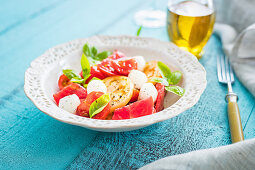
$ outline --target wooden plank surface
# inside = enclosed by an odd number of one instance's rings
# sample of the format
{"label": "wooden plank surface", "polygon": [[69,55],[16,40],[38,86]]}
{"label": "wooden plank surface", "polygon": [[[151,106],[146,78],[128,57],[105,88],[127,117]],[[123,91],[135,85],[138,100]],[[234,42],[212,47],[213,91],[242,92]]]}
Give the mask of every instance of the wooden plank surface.
{"label": "wooden plank surface", "polygon": [[[80,167],[87,169],[95,168],[114,169],[131,169],[138,168],[160,158],[203,148],[210,148],[230,144],[230,139],[228,122],[224,98],[227,88],[217,82],[216,72],[216,56],[221,53],[219,40],[214,35],[210,40],[207,46],[205,55],[201,61],[207,72],[208,85],[199,102],[192,108],[177,117],[137,131],[122,133],[105,133],[97,132],[59,122],[40,112],[25,96],[23,91],[24,73],[30,62],[49,48],[58,44],[74,39],[91,36],[96,34],[113,35],[128,34],[133,36],[138,28],[133,19],[134,13],[138,10],[153,6],[152,1],[138,0],[121,1],[115,0],[101,1],[97,0],[51,1],[33,1],[29,0],[23,1],[13,0],[9,1],[0,1],[0,13],[5,14],[0,16],[0,71],[1,75],[0,106],[0,169],[61,169],[65,167],[76,169]],[[252,139],[255,135],[254,97],[237,81],[233,88],[240,98],[239,103],[245,137]],[[167,41],[168,40],[165,28],[158,29],[143,29],[140,36],[152,37]]]}
{"label": "wooden plank surface", "polygon": [[30,0],[22,1],[11,0],[7,1],[0,1],[1,4],[0,13],[5,15],[0,15],[1,24],[0,27],[0,31],[1,29],[0,35],[2,35],[15,28],[22,24],[23,24],[33,18],[37,17],[42,14],[54,8],[62,3],[64,1],[56,0],[50,0],[38,1]]}
{"label": "wooden plank surface", "polygon": [[255,137],[255,127],[254,129],[255,123],[255,105],[254,105],[252,110],[250,114],[249,113],[249,118],[245,124],[244,127],[244,135],[245,139],[250,139]]}
{"label": "wooden plank surface", "polygon": [[[33,59],[42,54],[44,51],[53,46],[70,40],[94,35],[95,32],[107,26],[120,17],[116,13],[124,15],[130,9],[137,6],[142,2],[133,0],[125,3],[115,0],[110,2],[92,1],[75,1],[65,1],[56,6],[52,9],[22,23],[0,36],[0,58],[3,60],[0,62],[1,72],[3,76],[1,79],[2,83],[0,95],[0,119],[1,123],[0,132],[0,147],[2,152],[0,154],[0,170],[4,167],[8,167],[25,169],[30,168],[53,169],[67,167],[81,151],[93,138],[97,132],[74,126],[61,123],[45,115],[37,109],[25,96],[23,92],[23,79],[25,70]],[[96,10],[99,3],[104,6],[111,5],[107,3],[116,4],[119,7],[111,6],[100,10],[100,13]],[[104,18],[101,20],[97,20],[93,17]],[[22,8],[24,13],[27,8]],[[31,4],[29,8],[34,8]],[[3,19],[8,20],[8,18]]]}

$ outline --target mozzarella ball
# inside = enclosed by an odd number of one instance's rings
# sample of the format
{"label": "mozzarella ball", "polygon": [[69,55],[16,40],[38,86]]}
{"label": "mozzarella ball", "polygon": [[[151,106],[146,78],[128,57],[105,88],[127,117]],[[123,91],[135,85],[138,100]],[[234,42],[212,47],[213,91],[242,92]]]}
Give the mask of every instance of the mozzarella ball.
{"label": "mozzarella ball", "polygon": [[143,71],[144,68],[146,64],[146,62],[143,56],[136,56],[132,57],[137,61],[138,70]]}
{"label": "mozzarella ball", "polygon": [[156,101],[158,93],[156,88],[155,87],[152,83],[145,83],[145,85],[144,83],[142,87],[141,87],[139,95],[138,100],[142,100],[147,98],[151,96],[152,96],[154,102]]}
{"label": "mozzarella ball", "polygon": [[104,83],[100,80],[93,80],[89,82],[87,88],[87,92],[88,94],[94,91],[99,92],[107,93],[105,92],[107,92],[107,88]]}
{"label": "mozzarella ball", "polygon": [[66,96],[60,99],[59,103],[59,107],[71,113],[75,113],[77,108],[80,104],[80,100],[78,96],[75,94],[67,96]]}
{"label": "mozzarella ball", "polygon": [[140,88],[144,85],[143,84],[147,82],[147,80],[148,80],[146,75],[144,75],[146,74],[138,70],[131,70],[131,71],[128,76],[134,84],[134,87],[138,89],[142,89]]}

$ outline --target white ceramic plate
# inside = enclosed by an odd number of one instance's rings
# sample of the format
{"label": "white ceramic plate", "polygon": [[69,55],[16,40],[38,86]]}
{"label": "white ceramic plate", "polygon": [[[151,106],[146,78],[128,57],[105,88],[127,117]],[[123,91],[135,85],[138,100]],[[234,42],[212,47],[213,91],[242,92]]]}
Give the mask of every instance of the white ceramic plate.
{"label": "white ceramic plate", "polygon": [[[129,131],[145,127],[174,117],[196,104],[204,90],[206,86],[206,73],[204,68],[192,54],[181,50],[170,42],[163,42],[156,39],[130,36],[95,36],[90,38],[76,40],[63,44],[59,45],[48,50],[44,54],[33,61],[25,73],[25,79],[24,90],[27,96],[35,105],[39,109],[46,114],[60,121],[71,124],[80,126],[99,131],[112,132]],[[100,120],[81,117],[67,112],[59,108],[55,103],[52,96],[58,89],[57,82],[63,68],[70,68],[75,70],[78,72],[81,70],[80,65],[80,60],[83,46],[86,42],[97,47],[99,51],[106,50],[112,51],[117,49],[125,53],[127,56],[140,55],[144,56],[147,61],[154,60],[158,60],[163,62],[170,66],[172,70],[181,70],[184,76],[181,84],[186,90],[184,96],[180,98],[173,94],[167,93],[164,103],[165,108],[163,111],[150,115],[133,119],[121,120]]]}

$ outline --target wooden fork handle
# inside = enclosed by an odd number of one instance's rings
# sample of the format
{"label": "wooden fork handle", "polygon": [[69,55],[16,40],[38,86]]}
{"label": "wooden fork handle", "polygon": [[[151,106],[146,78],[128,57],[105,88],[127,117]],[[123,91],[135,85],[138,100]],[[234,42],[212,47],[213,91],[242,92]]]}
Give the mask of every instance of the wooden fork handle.
{"label": "wooden fork handle", "polygon": [[235,142],[243,141],[244,139],[242,126],[241,121],[239,110],[237,102],[237,95],[233,94],[231,95],[227,95],[228,103],[228,113],[229,123],[231,135],[232,143],[237,143]]}

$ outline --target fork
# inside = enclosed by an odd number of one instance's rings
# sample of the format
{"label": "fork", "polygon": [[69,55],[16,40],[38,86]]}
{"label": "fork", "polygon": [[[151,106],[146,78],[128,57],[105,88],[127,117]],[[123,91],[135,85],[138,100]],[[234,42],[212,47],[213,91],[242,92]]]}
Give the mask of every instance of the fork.
{"label": "fork", "polygon": [[228,59],[225,55],[218,55],[217,58],[217,70],[218,80],[220,83],[227,84],[228,86],[228,92],[225,99],[228,104],[228,113],[229,123],[231,135],[232,144],[244,140],[242,127],[240,115],[238,105],[237,103],[238,97],[233,91],[232,87],[232,83],[234,83],[234,77],[232,69]]}

